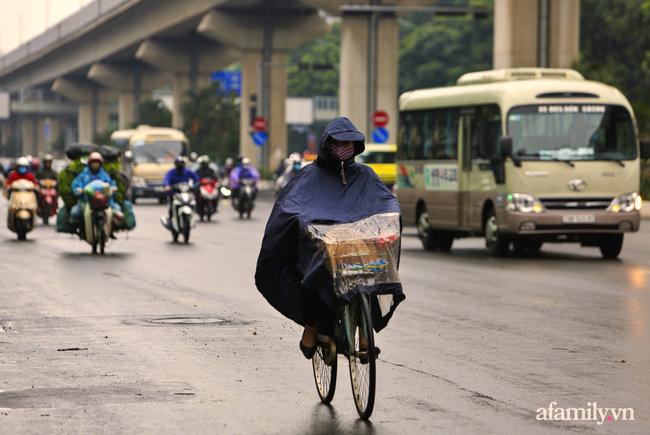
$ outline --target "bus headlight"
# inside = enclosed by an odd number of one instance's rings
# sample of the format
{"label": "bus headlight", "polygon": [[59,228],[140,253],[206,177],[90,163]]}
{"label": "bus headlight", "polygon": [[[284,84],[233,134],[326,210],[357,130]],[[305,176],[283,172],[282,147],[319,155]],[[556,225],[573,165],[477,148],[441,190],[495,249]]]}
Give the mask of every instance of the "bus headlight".
{"label": "bus headlight", "polygon": [[545,208],[541,202],[537,198],[529,194],[513,193],[507,195],[507,200],[506,211],[518,211],[524,213],[540,213],[545,211]]}
{"label": "bus headlight", "polygon": [[641,197],[635,192],[621,195],[615,198],[608,207],[607,211],[616,213],[621,212],[630,212],[636,210],[640,210],[642,203]]}
{"label": "bus headlight", "polygon": [[141,177],[134,176],[131,181],[132,185],[138,188],[143,188],[147,186],[147,183],[145,179]]}

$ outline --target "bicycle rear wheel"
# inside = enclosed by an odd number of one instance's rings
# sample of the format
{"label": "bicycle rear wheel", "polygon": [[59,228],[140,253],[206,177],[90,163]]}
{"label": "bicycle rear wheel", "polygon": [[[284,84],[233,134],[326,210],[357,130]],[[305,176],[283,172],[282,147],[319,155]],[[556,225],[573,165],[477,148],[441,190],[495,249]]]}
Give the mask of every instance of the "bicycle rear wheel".
{"label": "bicycle rear wheel", "polygon": [[356,408],[360,417],[367,420],[373,412],[376,386],[376,358],[371,316],[368,301],[368,296],[362,292],[355,300],[349,311],[349,324],[352,340],[350,344],[349,361],[351,384]]}
{"label": "bicycle rear wheel", "polygon": [[320,398],[323,403],[329,404],[332,400],[334,396],[336,386],[337,368],[337,357],[335,343],[328,337],[318,336],[317,350],[312,359],[313,368],[315,381]]}

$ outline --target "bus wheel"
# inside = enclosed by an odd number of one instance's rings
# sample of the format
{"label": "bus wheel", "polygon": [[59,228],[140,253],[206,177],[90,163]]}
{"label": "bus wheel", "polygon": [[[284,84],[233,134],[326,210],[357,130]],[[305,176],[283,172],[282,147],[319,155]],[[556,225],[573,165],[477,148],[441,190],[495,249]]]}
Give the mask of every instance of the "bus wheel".
{"label": "bus wheel", "polygon": [[622,248],[624,235],[622,234],[604,234],[600,236],[600,242],[599,247],[603,258],[608,259],[616,259],[620,253]]}
{"label": "bus wheel", "polygon": [[417,226],[418,236],[422,242],[424,249],[431,251],[435,250],[437,247],[434,236],[434,231],[431,230],[429,223],[429,216],[425,207],[419,215],[417,221]]}
{"label": "bus wheel", "polygon": [[486,246],[491,255],[495,257],[505,257],[509,251],[510,241],[508,237],[498,231],[498,222],[495,211],[493,208],[488,214],[485,224],[485,236]]}

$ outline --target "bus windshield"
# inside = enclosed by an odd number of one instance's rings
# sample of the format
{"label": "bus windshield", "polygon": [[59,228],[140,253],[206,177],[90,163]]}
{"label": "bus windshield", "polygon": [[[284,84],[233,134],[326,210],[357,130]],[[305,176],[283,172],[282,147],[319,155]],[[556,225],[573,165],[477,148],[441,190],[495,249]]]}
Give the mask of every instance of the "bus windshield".
{"label": "bus windshield", "polygon": [[133,156],[134,162],[138,164],[145,163],[172,163],[177,156],[186,154],[185,142],[179,141],[157,141],[153,142],[137,141],[133,147]]}
{"label": "bus windshield", "polygon": [[515,107],[508,113],[508,133],[512,137],[514,154],[521,159],[544,160],[626,160],[635,159],[637,155],[636,139],[632,118],[628,110],[622,106],[608,105],[564,104],[549,105],[535,105]]}

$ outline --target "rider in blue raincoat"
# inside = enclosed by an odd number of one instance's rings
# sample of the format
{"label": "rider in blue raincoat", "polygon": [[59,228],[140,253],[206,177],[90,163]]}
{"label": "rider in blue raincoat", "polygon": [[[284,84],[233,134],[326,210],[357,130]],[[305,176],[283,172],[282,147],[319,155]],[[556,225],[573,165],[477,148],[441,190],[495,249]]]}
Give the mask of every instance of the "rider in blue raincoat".
{"label": "rider in blue raincoat", "polygon": [[[255,275],[257,288],[273,307],[289,318],[306,327],[299,345],[305,357],[310,358],[315,351],[316,337],[319,330],[326,332],[333,326],[336,308],[350,302],[361,290],[369,294],[372,308],[374,330],[378,331],[385,327],[397,306],[405,298],[400,282],[383,283],[372,286],[358,286],[345,294],[337,296],[333,290],[333,281],[321,254],[305,235],[307,226],[314,223],[347,224],[385,213],[400,213],[399,203],[371,168],[355,162],[354,157],[365,150],[365,137],[346,117],[337,117],[329,124],[320,141],[316,162],[306,166],[297,173],[280,193],[267,224]],[[387,313],[382,314],[378,308],[377,295],[392,295],[392,304]]]}
{"label": "rider in blue raincoat", "polygon": [[77,204],[73,206],[70,215],[70,223],[77,225],[83,223],[83,208],[87,201],[86,197],[83,191],[86,186],[91,182],[97,180],[108,183],[111,189],[111,196],[109,200],[109,206],[113,209],[117,220],[121,220],[123,216],[121,212],[122,210],[119,204],[114,201],[114,193],[117,189],[115,181],[102,169],[103,159],[101,154],[97,152],[93,152],[88,157],[87,165],[81,173],[71,182],[71,187],[74,195],[80,199]]}
{"label": "rider in blue raincoat", "polygon": [[199,185],[200,179],[197,173],[189,169],[185,168],[185,159],[181,156],[179,156],[174,159],[175,168],[168,171],[163,181],[163,186],[168,195],[168,217],[167,226],[171,226],[172,206],[172,197],[174,193],[172,190],[172,186],[181,183],[188,183],[192,180],[195,188]]}

